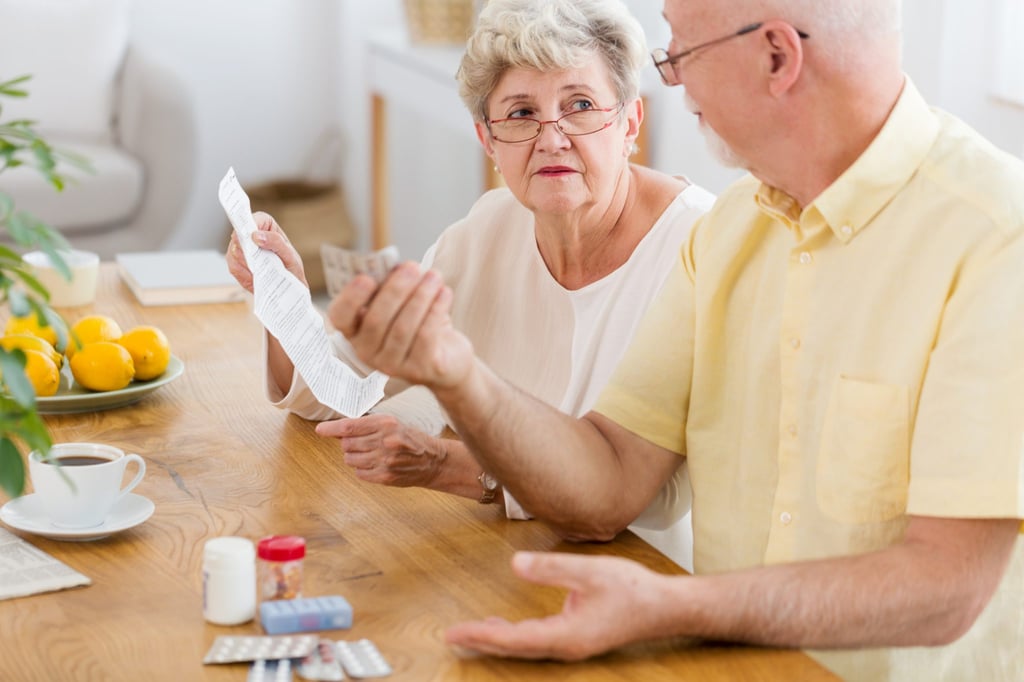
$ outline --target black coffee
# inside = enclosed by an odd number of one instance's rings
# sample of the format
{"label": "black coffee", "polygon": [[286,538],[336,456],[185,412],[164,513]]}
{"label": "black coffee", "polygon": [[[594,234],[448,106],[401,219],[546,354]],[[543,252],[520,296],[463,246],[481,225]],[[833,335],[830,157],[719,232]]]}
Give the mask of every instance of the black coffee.
{"label": "black coffee", "polygon": [[111,460],[103,457],[87,455],[69,455],[54,458],[51,463],[55,462],[63,466],[84,466],[102,464],[110,462]]}

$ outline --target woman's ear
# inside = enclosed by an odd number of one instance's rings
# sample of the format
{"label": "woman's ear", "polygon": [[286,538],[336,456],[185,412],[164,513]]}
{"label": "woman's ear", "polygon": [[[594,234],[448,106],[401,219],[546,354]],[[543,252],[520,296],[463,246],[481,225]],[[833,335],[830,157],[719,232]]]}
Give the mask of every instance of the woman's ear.
{"label": "woman's ear", "polygon": [[641,126],[644,118],[644,106],[643,99],[639,97],[632,102],[626,104],[627,131],[626,132],[625,143],[626,157],[631,154],[640,131]]}
{"label": "woman's ear", "polygon": [[803,47],[799,33],[792,25],[780,20],[765,21],[763,29],[766,40],[770,50],[769,91],[775,97],[783,96],[789,90],[797,80],[802,70],[803,60]]}
{"label": "woman's ear", "polygon": [[494,151],[492,141],[489,130],[483,122],[477,121],[474,125],[477,137],[485,152],[490,158],[494,159]]}

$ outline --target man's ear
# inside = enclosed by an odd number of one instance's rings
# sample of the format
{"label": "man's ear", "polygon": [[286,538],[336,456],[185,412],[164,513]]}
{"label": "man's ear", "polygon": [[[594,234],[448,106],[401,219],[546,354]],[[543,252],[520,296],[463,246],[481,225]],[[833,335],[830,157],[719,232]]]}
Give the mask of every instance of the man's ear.
{"label": "man's ear", "polygon": [[803,46],[797,30],[791,25],[780,20],[772,20],[765,23],[763,28],[765,37],[770,48],[769,91],[772,95],[778,97],[788,92],[800,75],[803,63]]}

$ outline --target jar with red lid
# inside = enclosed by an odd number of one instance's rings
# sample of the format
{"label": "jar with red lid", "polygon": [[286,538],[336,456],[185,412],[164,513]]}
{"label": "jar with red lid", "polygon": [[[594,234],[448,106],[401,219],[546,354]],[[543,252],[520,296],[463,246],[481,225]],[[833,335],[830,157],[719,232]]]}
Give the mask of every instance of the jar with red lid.
{"label": "jar with red lid", "polygon": [[260,540],[257,546],[257,567],[260,601],[300,598],[302,595],[303,567],[306,546],[304,538],[296,536],[269,536]]}

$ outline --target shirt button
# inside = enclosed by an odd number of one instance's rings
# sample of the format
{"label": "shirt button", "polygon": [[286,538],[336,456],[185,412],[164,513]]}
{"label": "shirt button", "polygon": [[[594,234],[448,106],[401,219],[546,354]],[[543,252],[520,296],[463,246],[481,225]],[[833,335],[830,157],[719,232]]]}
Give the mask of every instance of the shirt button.
{"label": "shirt button", "polygon": [[853,232],[853,227],[845,223],[840,229],[842,235],[849,237]]}
{"label": "shirt button", "polygon": [[794,350],[799,348],[801,344],[800,338],[793,337],[788,340],[790,345]]}
{"label": "shirt button", "polygon": [[788,434],[792,437],[796,437],[798,430],[796,426],[797,425],[790,425],[787,429]]}
{"label": "shirt button", "polygon": [[812,263],[812,255],[808,252],[801,252],[799,255],[799,263],[806,265]]}
{"label": "shirt button", "polygon": [[780,521],[783,525],[789,525],[792,520],[792,515],[788,512],[782,512],[779,517]]}

